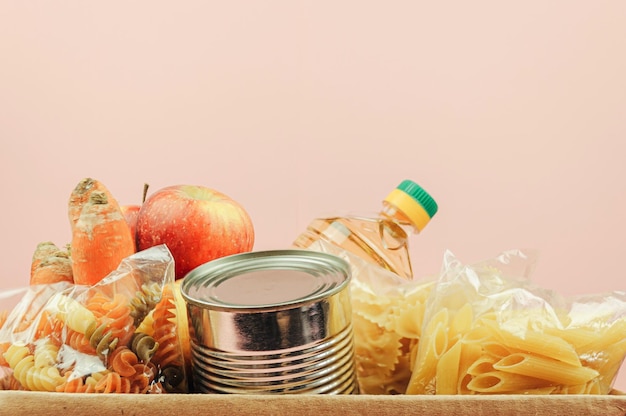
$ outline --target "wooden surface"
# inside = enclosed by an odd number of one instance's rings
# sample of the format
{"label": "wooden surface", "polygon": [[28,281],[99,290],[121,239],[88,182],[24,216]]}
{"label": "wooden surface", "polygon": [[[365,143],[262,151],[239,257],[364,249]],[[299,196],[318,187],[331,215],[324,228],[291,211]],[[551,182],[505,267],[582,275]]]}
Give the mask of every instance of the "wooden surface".
{"label": "wooden surface", "polygon": [[187,395],[116,395],[49,393],[10,391],[0,391],[0,416],[38,414],[72,416],[77,415],[102,416],[125,416],[230,415],[268,416],[273,415],[319,416],[332,415],[359,415],[368,414],[385,416],[414,415],[487,415],[585,415],[626,416],[626,396],[620,395],[595,396],[591,395],[549,396],[356,396],[292,395],[277,396]]}

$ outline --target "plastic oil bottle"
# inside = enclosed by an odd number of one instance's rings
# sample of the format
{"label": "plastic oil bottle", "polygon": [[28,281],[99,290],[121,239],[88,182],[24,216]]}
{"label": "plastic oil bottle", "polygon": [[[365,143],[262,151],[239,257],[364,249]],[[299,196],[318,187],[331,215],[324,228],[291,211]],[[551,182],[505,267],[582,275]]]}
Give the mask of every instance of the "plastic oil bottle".
{"label": "plastic oil bottle", "polygon": [[325,218],[316,218],[309,224],[305,231],[296,238],[293,245],[299,248],[307,248],[316,241],[321,240],[335,245],[360,257],[365,260],[378,265],[406,279],[412,279],[413,277],[408,245],[410,235],[420,233],[438,210],[437,202],[421,187],[411,180],[404,180],[383,199],[381,212],[374,216],[336,216]]}

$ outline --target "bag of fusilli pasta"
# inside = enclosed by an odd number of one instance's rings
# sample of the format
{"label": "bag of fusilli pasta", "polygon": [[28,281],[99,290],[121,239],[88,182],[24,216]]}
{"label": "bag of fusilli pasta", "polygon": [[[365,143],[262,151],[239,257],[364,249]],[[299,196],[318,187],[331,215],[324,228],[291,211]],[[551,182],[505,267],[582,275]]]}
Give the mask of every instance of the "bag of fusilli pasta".
{"label": "bag of fusilli pasta", "polygon": [[536,253],[511,250],[487,261],[468,266],[461,263],[449,252],[445,254],[442,273],[427,301],[419,346],[412,367],[412,373],[406,394],[609,394],[626,353],[626,293],[617,291],[605,294],[565,298],[554,292],[537,287],[528,279],[536,261]]}
{"label": "bag of fusilli pasta", "polygon": [[0,364],[2,381],[0,388],[62,392],[125,393],[147,393],[188,392],[188,380],[181,335],[186,329],[179,326],[178,317],[186,312],[177,304],[173,257],[165,245],[161,245],[137,253],[125,259],[115,271],[93,286],[74,285],[66,282],[32,286],[26,289],[19,303],[8,313],[0,330]]}

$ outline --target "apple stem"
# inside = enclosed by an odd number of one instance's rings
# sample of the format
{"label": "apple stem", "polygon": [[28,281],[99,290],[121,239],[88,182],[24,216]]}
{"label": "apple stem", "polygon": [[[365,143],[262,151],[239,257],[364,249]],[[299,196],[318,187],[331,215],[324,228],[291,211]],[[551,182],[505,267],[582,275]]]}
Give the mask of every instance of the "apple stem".
{"label": "apple stem", "polygon": [[149,184],[145,183],[144,182],[143,193],[142,200],[142,204],[144,203],[146,199],[149,186]]}

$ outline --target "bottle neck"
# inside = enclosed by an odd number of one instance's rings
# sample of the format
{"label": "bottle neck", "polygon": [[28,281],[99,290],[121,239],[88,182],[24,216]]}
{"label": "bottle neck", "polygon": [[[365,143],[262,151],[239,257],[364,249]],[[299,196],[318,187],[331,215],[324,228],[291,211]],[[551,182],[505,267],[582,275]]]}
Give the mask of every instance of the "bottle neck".
{"label": "bottle neck", "polygon": [[383,201],[383,207],[380,213],[381,217],[389,219],[397,223],[409,234],[419,234],[419,230],[411,220],[400,210],[396,206],[385,201]]}

